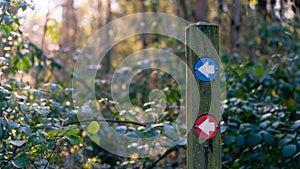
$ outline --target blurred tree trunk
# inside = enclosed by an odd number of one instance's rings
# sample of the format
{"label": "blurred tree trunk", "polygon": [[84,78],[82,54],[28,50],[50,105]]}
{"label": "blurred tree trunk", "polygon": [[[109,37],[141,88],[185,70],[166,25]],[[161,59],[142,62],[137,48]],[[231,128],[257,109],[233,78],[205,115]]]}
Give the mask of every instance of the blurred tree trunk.
{"label": "blurred tree trunk", "polygon": [[[298,12],[296,11],[300,9],[300,0],[294,0],[294,6],[292,8],[295,13]],[[296,9],[297,7],[298,9]]]}
{"label": "blurred tree trunk", "polygon": [[[192,17],[193,16],[195,15],[191,12],[194,12],[194,10],[190,10],[191,11],[189,14],[188,10],[189,11],[189,5],[187,4],[187,0],[169,0],[170,5],[172,10],[176,16],[178,16],[184,18],[186,20],[191,20],[190,15],[188,15],[192,13]],[[188,0],[190,1],[192,0]]]}
{"label": "blurred tree trunk", "polygon": [[231,51],[236,51],[239,47],[240,30],[241,24],[241,13],[242,5],[240,0],[233,0],[232,5],[232,13],[231,20],[230,37],[230,43]]}
{"label": "blurred tree trunk", "polygon": [[300,9],[300,0],[294,0],[294,3],[297,8]]}
{"label": "blurred tree trunk", "polygon": [[283,16],[284,10],[284,1],[286,0],[278,0],[276,1],[280,1],[280,10],[279,8],[280,17]]}
{"label": "blurred tree trunk", "polygon": [[182,10],[184,19],[188,19],[188,17],[187,6],[185,0],[181,0],[179,1],[180,5],[180,6]]}
{"label": "blurred tree trunk", "polygon": [[[144,50],[147,46],[146,38],[145,34],[141,34],[141,38],[143,46],[143,48]],[[141,3],[142,13],[146,12],[146,7],[144,3],[144,0],[141,0]],[[145,21],[144,15],[143,17],[143,21]]]}
{"label": "blurred tree trunk", "polygon": [[77,30],[77,20],[75,10],[73,6],[74,4],[74,0],[65,0],[65,2],[63,5],[62,23],[63,23],[60,45],[62,47],[66,49],[74,49],[75,47],[75,43],[76,37],[75,37]]}
{"label": "blurred tree trunk", "polygon": [[[102,70],[104,74],[104,75],[108,75],[110,73],[111,63],[110,53],[109,51],[103,59],[102,64],[103,69]],[[106,17],[106,23],[109,23],[112,19],[111,2],[110,0],[105,1],[107,2]],[[107,43],[110,43],[110,36],[108,31],[106,34]]]}
{"label": "blurred tree trunk", "polygon": [[195,9],[195,17],[196,21],[203,21],[207,22],[208,20],[208,0],[196,0]]}
{"label": "blurred tree trunk", "polygon": [[98,28],[102,27],[101,18],[102,5],[102,1],[98,0],[97,3],[97,12],[98,10],[97,22]]}
{"label": "blurred tree trunk", "polygon": [[217,22],[220,26],[221,25],[222,19],[221,18],[222,12],[223,8],[222,10],[223,6],[223,1],[222,0],[218,0],[218,11]]}

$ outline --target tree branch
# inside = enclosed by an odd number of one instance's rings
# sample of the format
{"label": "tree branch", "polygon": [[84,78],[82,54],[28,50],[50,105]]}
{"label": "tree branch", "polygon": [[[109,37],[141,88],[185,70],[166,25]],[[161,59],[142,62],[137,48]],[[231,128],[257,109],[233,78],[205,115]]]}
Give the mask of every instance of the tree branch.
{"label": "tree branch", "polygon": [[182,147],[183,148],[185,148],[185,146],[181,145],[177,145],[173,147],[168,150],[162,155],[153,163],[148,167],[145,169],[151,169],[155,167],[158,163],[159,162],[164,158],[168,156],[169,154],[178,149]]}
{"label": "tree branch", "polygon": [[130,124],[146,127],[147,126],[146,124],[137,122],[129,121],[116,120],[106,119],[101,120],[97,119],[93,119],[89,120],[85,120],[70,122],[63,125],[66,126],[74,124],[86,123],[94,121],[101,122],[116,123],[121,124],[119,123]]}

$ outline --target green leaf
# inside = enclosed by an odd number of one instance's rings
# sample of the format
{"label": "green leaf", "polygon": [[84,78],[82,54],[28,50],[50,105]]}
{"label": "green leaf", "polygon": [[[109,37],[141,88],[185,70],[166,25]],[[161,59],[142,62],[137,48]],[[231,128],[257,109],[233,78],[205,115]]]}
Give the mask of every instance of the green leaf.
{"label": "green leaf", "polygon": [[267,143],[271,145],[274,143],[274,136],[268,132],[266,131],[263,132],[263,137],[266,142]]}
{"label": "green leaf", "polygon": [[252,129],[252,131],[259,131],[261,129],[260,126],[252,124],[248,125],[250,126],[246,126]]}
{"label": "green leaf", "polygon": [[147,138],[151,137],[155,138],[154,137],[159,135],[160,133],[160,131],[158,130],[151,130],[147,132],[144,132],[144,134]]}
{"label": "green leaf", "polygon": [[286,144],[292,141],[292,139],[290,138],[284,138],[278,142],[278,146],[281,146]]}
{"label": "green leaf", "polygon": [[234,142],[235,140],[235,136],[227,136],[226,138],[225,136],[224,143],[226,145],[228,145]]}
{"label": "green leaf", "polygon": [[0,127],[0,138],[1,138],[3,134],[3,130],[1,125]]}
{"label": "green leaf", "polygon": [[120,133],[123,134],[125,134],[127,131],[127,126],[117,126],[115,130]]}
{"label": "green leaf", "polygon": [[31,67],[30,62],[30,56],[26,55],[28,56],[25,56],[17,62],[16,66],[19,70],[23,70],[24,72],[28,73]]}
{"label": "green leaf", "polygon": [[44,84],[45,87],[49,86],[50,88],[53,92],[57,90],[59,86],[60,85],[58,85],[54,83],[48,83]]}
{"label": "green leaf", "polygon": [[10,130],[17,128],[19,124],[16,122],[9,122],[8,125],[7,129]]}
{"label": "green leaf", "polygon": [[58,129],[54,130],[52,130],[48,132],[47,133],[50,138],[54,138],[58,133],[60,130]]}
{"label": "green leaf", "polygon": [[260,134],[256,133],[250,133],[248,136],[247,140],[247,144],[250,146],[254,146],[258,145],[261,141],[262,140],[262,136]]}
{"label": "green leaf", "polygon": [[288,144],[290,145],[285,145],[282,150],[282,154],[286,157],[292,156],[297,150],[297,146],[293,144]]}
{"label": "green leaf", "polygon": [[50,85],[50,89],[53,91],[57,90],[58,86],[59,85],[51,83]]}
{"label": "green leaf", "polygon": [[41,108],[35,110],[39,111],[37,112],[44,116],[46,116],[51,112],[49,108],[47,107],[39,107]]}
{"label": "green leaf", "polygon": [[25,168],[29,162],[29,159],[25,156],[27,155],[23,154],[18,156],[12,161],[12,163],[16,168]]}
{"label": "green leaf", "polygon": [[126,135],[128,137],[137,138],[141,138],[143,136],[140,131],[135,131],[131,132],[127,132]]}
{"label": "green leaf", "polygon": [[300,127],[300,120],[296,120],[298,121],[295,121],[293,125],[290,127],[294,130],[295,130]]}
{"label": "green leaf", "polygon": [[259,127],[266,128],[270,123],[271,125],[271,121],[269,120],[267,120],[259,124],[261,126]]}
{"label": "green leaf", "polygon": [[24,6],[21,8],[24,12],[27,8],[27,6]]}
{"label": "green leaf", "polygon": [[14,19],[14,23],[15,23],[19,26],[20,26],[20,22],[18,18],[14,18],[13,21]]}
{"label": "green leaf", "polygon": [[30,128],[30,127],[25,126],[21,126],[18,130],[18,132],[22,133],[23,132],[24,132],[26,136],[29,136],[32,132]]}
{"label": "green leaf", "polygon": [[6,120],[2,117],[0,117],[0,124],[3,124],[1,125],[6,126],[7,124]]}
{"label": "green leaf", "polygon": [[10,21],[6,20],[6,18],[4,19],[6,23],[8,23],[8,25],[5,26],[5,32],[7,35],[11,33],[11,31],[12,33],[14,29],[13,28],[10,24],[10,23],[7,22],[9,22]]}
{"label": "green leaf", "polygon": [[268,126],[267,131],[272,133],[279,134],[282,132],[278,130],[273,128],[274,127],[269,127]]}
{"label": "green leaf", "polygon": [[66,136],[67,140],[71,143],[69,144],[76,145],[82,143],[83,141],[81,137],[76,135],[69,135],[71,136]]}
{"label": "green leaf", "polygon": [[243,135],[239,135],[237,136],[235,141],[237,146],[240,147],[244,145],[245,141],[245,136]]}
{"label": "green leaf", "polygon": [[19,103],[21,111],[23,112],[27,111],[28,106],[25,104],[21,102]]}
{"label": "green leaf", "polygon": [[77,115],[77,110],[71,110],[66,112],[66,117],[71,118]]}
{"label": "green leaf", "polygon": [[99,130],[100,126],[98,123],[99,122],[93,121],[92,121],[87,128],[88,132],[92,134],[96,134]]}
{"label": "green leaf", "polygon": [[65,136],[74,135],[79,135],[80,133],[80,129],[79,128],[75,128],[70,130],[69,130],[64,134]]}
{"label": "green leaf", "polygon": [[35,89],[33,93],[35,94],[33,94],[35,98],[41,97],[39,96],[41,95],[40,91],[36,90]]}
{"label": "green leaf", "polygon": [[25,144],[25,141],[23,140],[8,140],[10,141],[6,141],[9,143],[19,147]]}

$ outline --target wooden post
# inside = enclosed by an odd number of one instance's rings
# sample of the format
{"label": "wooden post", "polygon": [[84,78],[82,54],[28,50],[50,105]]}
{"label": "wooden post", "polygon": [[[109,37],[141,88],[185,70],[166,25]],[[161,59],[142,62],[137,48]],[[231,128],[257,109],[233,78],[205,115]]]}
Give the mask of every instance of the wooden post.
{"label": "wooden post", "polygon": [[[199,136],[195,130],[195,121],[202,115],[208,114],[216,118],[216,131],[219,131],[219,123],[221,119],[220,87],[219,74],[218,70],[222,64],[218,55],[219,45],[219,29],[217,25],[199,22],[191,25],[186,29],[186,53],[188,69],[194,73],[187,75],[187,125],[188,129],[187,144],[187,169],[221,169],[221,142],[220,131],[212,139],[204,139]],[[202,66],[206,64],[207,65],[198,69],[194,66],[199,60],[204,58],[208,58],[214,60],[216,64],[214,70],[210,69],[213,65],[210,63],[203,63]],[[196,76],[196,70],[212,79],[206,81]],[[195,78],[197,84],[192,84],[192,78]],[[200,99],[196,94],[198,91]],[[215,72],[216,77],[212,77]],[[199,125],[199,128],[204,127]],[[207,126],[209,130],[210,129],[208,124]]]}

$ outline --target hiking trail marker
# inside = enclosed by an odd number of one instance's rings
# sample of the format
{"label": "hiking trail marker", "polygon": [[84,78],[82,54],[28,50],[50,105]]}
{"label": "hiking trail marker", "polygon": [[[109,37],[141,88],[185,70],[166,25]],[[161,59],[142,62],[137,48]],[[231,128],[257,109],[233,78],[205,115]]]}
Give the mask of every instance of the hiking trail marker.
{"label": "hiking trail marker", "polygon": [[212,139],[218,132],[218,122],[213,116],[207,115],[200,115],[202,116],[198,117],[195,123],[194,128],[196,133],[200,138],[205,139]]}
{"label": "hiking trail marker", "polygon": [[194,66],[194,72],[197,78],[202,81],[209,82],[216,78],[218,75],[218,67],[216,63],[213,59],[206,57],[204,58],[202,58],[197,61]]}
{"label": "hiking trail marker", "polygon": [[[219,129],[219,123],[221,120],[221,112],[220,79],[220,70],[221,62],[218,55],[219,45],[219,29],[217,25],[199,22],[200,23],[191,24],[186,30],[186,53],[187,69],[191,70],[195,73],[191,76],[187,74],[187,101],[186,105],[187,111],[187,128],[189,129],[187,135],[187,169],[221,169],[221,139]],[[196,78],[198,84],[192,83],[192,78]]]}

